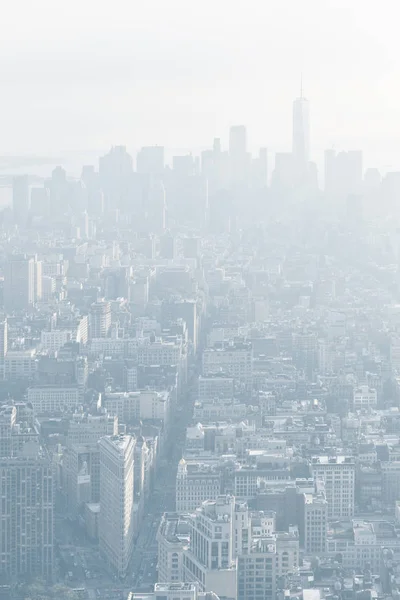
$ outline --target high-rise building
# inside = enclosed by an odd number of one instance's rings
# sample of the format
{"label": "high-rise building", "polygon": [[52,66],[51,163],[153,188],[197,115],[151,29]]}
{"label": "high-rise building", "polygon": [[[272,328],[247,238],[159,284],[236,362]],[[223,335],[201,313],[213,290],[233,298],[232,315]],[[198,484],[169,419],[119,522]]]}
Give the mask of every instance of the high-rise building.
{"label": "high-rise building", "polygon": [[165,189],[161,181],[156,181],[149,186],[146,193],[146,199],[144,208],[146,219],[146,231],[160,235],[164,233],[166,226],[166,214],[167,210]]}
{"label": "high-rise building", "polygon": [[316,483],[320,480],[324,482],[325,486],[326,497],[328,504],[328,516],[332,519],[348,518],[353,516],[354,512],[355,494],[355,461],[354,457],[348,456],[338,456],[334,457],[326,456],[317,456],[312,458],[311,465],[313,476]]}
{"label": "high-rise building", "polygon": [[33,216],[41,217],[48,216],[50,209],[50,190],[45,187],[35,187],[31,189],[30,202],[30,211]]}
{"label": "high-rise building", "polygon": [[164,169],[164,147],[160,146],[149,146],[147,147],[142,147],[140,151],[138,152],[136,161],[137,173],[154,176],[162,176]]}
{"label": "high-rise building", "polygon": [[189,546],[189,525],[187,519],[183,516],[181,517],[174,513],[164,513],[157,533],[158,551],[158,576],[160,581],[179,582],[183,581],[183,556],[184,552]]}
{"label": "high-rise building", "polygon": [[4,307],[9,312],[29,309],[41,296],[41,263],[36,260],[36,258],[25,255],[12,255],[6,261],[4,267]]}
{"label": "high-rise building", "polygon": [[235,500],[233,496],[219,496],[216,500],[204,502],[201,508],[197,509],[195,513],[189,517],[190,529],[190,548],[184,552],[184,579],[198,584],[200,591],[213,589],[218,595],[230,598],[236,597],[236,568],[234,524]]}
{"label": "high-rise building", "polygon": [[104,300],[100,300],[92,304],[90,308],[90,313],[89,317],[90,321],[90,336],[93,340],[93,338],[104,338],[108,336],[109,331],[111,327],[111,305],[109,301]]}
{"label": "high-rise building", "polygon": [[75,514],[82,507],[84,503],[98,503],[100,500],[100,477],[99,448],[97,443],[95,444],[74,445],[66,450],[63,457],[64,485],[64,491],[67,501],[67,506],[69,514]]}
{"label": "high-rise building", "polygon": [[27,221],[30,205],[29,183],[29,179],[27,175],[13,177],[13,210],[14,222],[18,225],[25,225]]}
{"label": "high-rise building", "polygon": [[247,152],[247,134],[245,126],[240,125],[238,126],[231,126],[229,134],[229,155],[231,171],[230,176],[232,185],[242,185],[247,182],[249,166],[249,156]]}
{"label": "high-rise building", "polygon": [[247,152],[247,136],[246,127],[243,125],[236,126],[231,126],[229,133],[229,153],[231,157],[244,157]]}
{"label": "high-rise building", "polygon": [[132,158],[127,151],[125,146],[116,146],[111,149],[109,153],[99,159],[99,175],[102,188],[104,192],[106,208],[111,211],[112,210],[123,208],[127,206],[131,203],[131,189],[133,170],[133,163]]}
{"label": "high-rise building", "polygon": [[311,494],[307,493],[303,494],[304,523],[303,526],[303,544],[305,552],[317,555],[326,551],[327,526],[328,520],[328,504],[323,491],[316,494]]}
{"label": "high-rise building", "polygon": [[103,437],[99,442],[100,454],[100,496],[99,541],[100,549],[111,567],[117,572],[119,577],[125,577],[133,549],[134,541],[134,457],[135,439],[129,435]]}
{"label": "high-rise building", "polygon": [[267,148],[260,148],[258,157],[253,159],[251,165],[251,184],[254,189],[262,189],[267,187],[268,183],[268,155]]}
{"label": "high-rise building", "polygon": [[6,316],[5,318],[0,321],[0,363],[2,364],[7,353],[8,347],[8,324]]}
{"label": "high-rise building", "polygon": [[290,528],[289,532],[278,533],[268,536],[253,537],[248,547],[238,556],[237,577],[237,600],[256,600],[260,598],[271,600],[275,598],[278,577],[283,577],[291,572],[296,572],[299,566],[299,538],[297,528]]}
{"label": "high-rise building", "polygon": [[25,444],[22,448],[20,456],[0,458],[0,495],[2,499],[0,506],[0,575],[12,577],[38,576],[51,581],[53,574],[53,519],[54,497],[53,467],[50,460],[42,449],[38,445]]}
{"label": "high-rise building", "polygon": [[257,538],[251,545],[248,552],[243,554],[238,557],[237,573],[237,600],[257,600],[261,598],[264,600],[274,600],[276,589],[277,554],[276,549],[276,542],[274,538]]}
{"label": "high-rise building", "polygon": [[77,444],[96,444],[101,437],[108,436],[116,436],[118,429],[118,419],[115,415],[111,415],[106,412],[99,414],[91,415],[84,412],[75,412],[69,421],[66,439],[68,447]]}
{"label": "high-rise building", "polygon": [[309,119],[309,102],[303,95],[301,90],[301,95],[293,101],[293,129],[292,150],[296,168],[306,170],[310,159],[310,142]]}
{"label": "high-rise building", "polygon": [[353,402],[350,410],[357,411],[362,410],[377,409],[378,397],[377,390],[370,387],[366,385],[362,385],[354,389],[353,398]]}
{"label": "high-rise building", "polygon": [[336,153],[334,149],[325,150],[325,191],[328,197],[335,201],[339,200],[343,203],[346,201],[349,195],[357,195],[362,191],[363,177],[363,157],[361,151],[352,151]]}

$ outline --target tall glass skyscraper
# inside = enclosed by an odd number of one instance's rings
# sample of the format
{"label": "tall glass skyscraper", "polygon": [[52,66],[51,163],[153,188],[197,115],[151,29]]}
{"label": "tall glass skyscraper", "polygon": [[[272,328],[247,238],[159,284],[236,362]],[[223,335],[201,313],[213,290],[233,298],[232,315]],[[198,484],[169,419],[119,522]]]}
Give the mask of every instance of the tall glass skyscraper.
{"label": "tall glass skyscraper", "polygon": [[310,147],[309,112],[309,103],[307,99],[303,97],[302,92],[300,97],[296,98],[293,104],[293,133],[292,150],[295,163],[300,167],[305,167],[308,165],[310,158]]}

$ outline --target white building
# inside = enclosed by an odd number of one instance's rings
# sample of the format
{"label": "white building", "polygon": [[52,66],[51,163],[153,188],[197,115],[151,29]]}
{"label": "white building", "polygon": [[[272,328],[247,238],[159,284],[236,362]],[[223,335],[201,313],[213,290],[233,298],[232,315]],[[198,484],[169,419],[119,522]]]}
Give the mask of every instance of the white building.
{"label": "white building", "polygon": [[100,495],[101,505],[99,521],[99,547],[112,568],[114,568],[120,577],[126,576],[133,549],[134,539],[134,455],[135,441],[133,437],[128,435],[103,437],[99,442],[100,454]]}
{"label": "white building", "polygon": [[56,352],[72,339],[72,331],[66,330],[53,330],[49,331],[41,331],[41,345],[42,349],[53,353]]}
{"label": "white building", "polygon": [[276,513],[273,511],[259,511],[256,513],[251,513],[251,533],[252,537],[267,537],[272,535],[276,530]]}
{"label": "white building", "polygon": [[138,365],[179,365],[181,360],[182,348],[181,344],[173,342],[167,342],[159,340],[152,343],[148,340],[146,340],[138,346]]}
{"label": "white building", "polygon": [[75,444],[96,444],[101,437],[106,436],[115,436],[118,432],[118,420],[117,416],[108,414],[107,412],[93,415],[81,412],[75,412],[72,416],[68,424],[67,441],[67,445],[71,446]]}
{"label": "white building", "polygon": [[197,401],[194,406],[193,418],[196,420],[207,423],[208,422],[214,422],[224,420],[231,420],[234,422],[239,422],[246,418],[248,408],[246,404],[232,401],[230,400],[213,399],[215,400],[203,401]]}
{"label": "white building", "polygon": [[196,583],[200,591],[214,590],[218,595],[236,599],[236,566],[234,542],[234,521],[235,499],[230,496],[219,496],[216,500],[204,502],[201,508],[197,509],[195,513],[189,517],[190,529],[190,548],[184,552],[184,580]]}
{"label": "white building", "polygon": [[248,387],[252,385],[252,351],[251,344],[241,343],[228,345],[222,348],[208,348],[204,350],[202,360],[202,375],[206,377],[215,374],[219,372],[223,373],[229,377],[233,377],[236,381]]}
{"label": "white building", "polygon": [[322,480],[325,484],[326,499],[328,503],[328,518],[333,519],[348,518],[354,515],[355,475],[355,461],[354,457],[346,456],[318,456],[312,458],[311,464],[313,476],[315,481]]}
{"label": "white building", "polygon": [[106,338],[111,327],[111,305],[109,301],[101,300],[100,301],[93,303],[90,308],[89,323],[90,338]]}
{"label": "white building", "polygon": [[154,592],[137,593],[133,592],[129,593],[127,600],[219,600],[219,597],[213,592],[199,592],[195,584],[191,583],[185,583],[181,582],[177,583],[156,583],[154,586]]}
{"label": "white building", "polygon": [[34,348],[29,350],[14,350],[8,351],[4,359],[4,375],[5,379],[15,380],[24,379],[32,379],[36,373],[37,365],[36,352]]}
{"label": "white building", "polygon": [[95,355],[102,354],[106,356],[117,358],[125,357],[137,360],[138,352],[138,340],[134,338],[93,338],[90,342],[90,354]]}
{"label": "white building", "polygon": [[54,414],[62,412],[72,412],[76,409],[80,402],[80,396],[79,387],[74,385],[68,386],[59,386],[46,385],[42,386],[37,386],[28,388],[27,393],[27,401],[32,404],[34,411],[38,414]]}
{"label": "white building", "polygon": [[164,513],[157,533],[158,551],[158,577],[161,581],[176,582],[184,581],[183,576],[183,559],[184,551],[188,549],[189,545],[189,525],[188,520],[173,513]]}
{"label": "white building", "polygon": [[187,462],[182,458],[178,466],[176,481],[176,511],[179,513],[186,513],[191,512],[202,505],[205,500],[214,500],[221,494],[221,473],[213,466],[196,462]]}
{"label": "white building", "polygon": [[197,385],[198,389],[197,397],[199,401],[205,400],[222,399],[232,399],[234,392],[234,381],[233,377],[228,377],[216,375],[214,376],[199,376]]}
{"label": "white building", "polygon": [[360,410],[373,408],[377,407],[377,389],[372,389],[365,385],[355,388],[353,394],[353,410]]}
{"label": "white building", "polygon": [[57,288],[56,286],[56,282],[55,278],[47,275],[42,275],[42,296],[41,301],[44,303],[50,302],[53,298]]}
{"label": "white building", "polygon": [[105,404],[109,414],[116,415],[121,423],[129,423],[135,420],[146,419],[160,420],[164,422],[166,426],[169,424],[169,417],[171,405],[171,400],[170,393],[166,391],[165,392],[149,391],[148,390],[136,392],[120,392],[109,393],[106,395]]}
{"label": "white building", "polygon": [[390,343],[390,360],[392,368],[395,372],[400,372],[400,336],[396,335],[392,335]]}

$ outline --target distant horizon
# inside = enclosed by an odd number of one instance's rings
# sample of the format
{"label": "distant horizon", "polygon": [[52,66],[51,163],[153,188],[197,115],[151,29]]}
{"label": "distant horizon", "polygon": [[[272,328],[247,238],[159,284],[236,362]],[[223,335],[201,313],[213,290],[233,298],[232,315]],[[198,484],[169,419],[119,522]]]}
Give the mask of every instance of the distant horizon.
{"label": "distant horizon", "polygon": [[[161,143],[156,144],[148,143],[133,146],[128,143],[114,143],[98,149],[69,149],[49,151],[47,153],[33,152],[8,153],[0,152],[0,176],[26,174],[45,178],[50,176],[53,168],[58,165],[64,167],[69,177],[76,178],[80,177],[82,166],[87,165],[94,165],[97,171],[99,158],[108,152],[114,146],[125,146],[128,153],[132,156],[134,169],[136,170],[136,156],[142,147],[149,146],[160,146],[165,148],[165,166],[172,166],[172,156],[190,154],[200,156],[202,151],[212,148],[213,137],[209,144],[204,146],[180,147],[169,147]],[[317,149],[311,144],[311,161],[317,165],[319,182],[323,182],[324,170],[324,151],[332,148],[337,152],[359,150],[363,152],[363,173],[369,168],[377,168],[383,177],[387,172],[400,171],[400,152],[398,164],[391,162],[389,153],[386,159],[382,157],[380,161],[373,161],[379,156],[378,147],[376,157],[364,150],[361,144],[345,147],[332,145]],[[257,155],[259,148],[266,147],[268,152],[268,173],[270,179],[275,163],[275,154],[282,152],[291,152],[290,142],[272,148],[267,144],[255,145],[248,142],[248,150],[253,156]],[[1,158],[8,159],[33,160],[31,166],[2,167]],[[221,138],[222,151],[227,151],[229,131],[224,135],[214,137]],[[248,139],[251,143],[251,133],[247,127]],[[34,159],[38,159],[41,164],[35,164]]]}

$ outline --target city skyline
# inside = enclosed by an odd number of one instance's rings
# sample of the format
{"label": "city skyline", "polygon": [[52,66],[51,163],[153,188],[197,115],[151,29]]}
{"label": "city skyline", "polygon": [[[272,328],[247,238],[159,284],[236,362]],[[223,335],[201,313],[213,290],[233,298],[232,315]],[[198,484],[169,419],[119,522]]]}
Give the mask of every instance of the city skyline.
{"label": "city skyline", "polygon": [[[391,20],[358,0],[351,3],[308,0],[300,6],[291,1],[269,3],[267,8],[253,1],[245,13],[234,6],[226,10],[207,1],[203,10],[190,11],[177,0],[166,6],[158,0],[138,9],[133,20],[129,20],[129,4],[122,0],[115,4],[115,19],[110,24],[107,2],[95,3],[90,0],[78,8],[79,20],[73,18],[75,1],[56,15],[48,1],[42,0],[34,8],[25,0],[6,7],[2,25],[3,58],[0,63],[4,85],[1,153],[10,153],[104,150],[115,143],[135,147],[158,143],[175,148],[206,147],[209,140],[227,130],[231,124],[244,123],[249,128],[249,147],[266,145],[272,150],[284,151],[291,141],[290,123],[291,103],[298,90],[299,73],[303,71],[305,95],[312,101],[312,157],[333,145],[339,149],[363,149],[368,166],[400,165],[397,141],[400,134],[400,119],[398,97],[399,49]],[[20,26],[15,40],[10,34],[21,10],[26,17]],[[34,85],[36,94],[29,94]]]}

